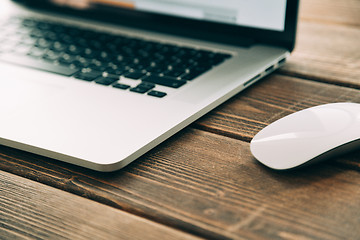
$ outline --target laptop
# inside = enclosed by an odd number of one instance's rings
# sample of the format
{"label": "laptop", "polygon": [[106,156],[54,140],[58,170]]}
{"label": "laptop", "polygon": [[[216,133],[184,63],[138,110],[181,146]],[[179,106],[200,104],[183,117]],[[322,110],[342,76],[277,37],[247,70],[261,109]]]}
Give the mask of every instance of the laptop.
{"label": "laptop", "polygon": [[208,112],[281,66],[294,48],[297,20],[298,0],[218,0],[212,1],[200,0],[2,0],[0,4],[0,75],[0,144],[99,171],[108,172],[121,169]]}

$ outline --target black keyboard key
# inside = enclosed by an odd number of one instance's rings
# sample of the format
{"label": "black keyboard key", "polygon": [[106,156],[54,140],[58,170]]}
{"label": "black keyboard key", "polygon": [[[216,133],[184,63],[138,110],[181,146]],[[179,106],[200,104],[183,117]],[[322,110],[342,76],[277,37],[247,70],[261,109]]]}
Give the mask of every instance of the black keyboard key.
{"label": "black keyboard key", "polygon": [[221,57],[224,59],[228,59],[232,57],[232,55],[231,54],[223,53],[219,53],[217,54],[220,58]]}
{"label": "black keyboard key", "polygon": [[86,66],[88,67],[86,68],[92,69],[94,71],[104,72],[107,68],[107,67],[101,64],[100,65],[98,64],[90,64]]}
{"label": "black keyboard key", "polygon": [[157,91],[150,91],[148,94],[148,95],[156,97],[161,98],[165,97],[167,94],[163,92]]}
{"label": "black keyboard key", "polygon": [[66,51],[69,55],[78,55],[85,50],[73,44],[69,44],[71,45],[67,46]]}
{"label": "black keyboard key", "polygon": [[178,88],[186,84],[186,81],[180,80],[178,80],[174,78],[162,76],[160,76],[151,75],[143,79],[143,81],[152,83],[173,88]]}
{"label": "black keyboard key", "polygon": [[22,24],[24,27],[33,28],[35,27],[37,22],[31,19],[24,19],[22,22]]}
{"label": "black keyboard key", "polygon": [[39,48],[48,49],[52,44],[52,42],[47,40],[44,38],[39,38],[36,42],[35,46]]}
{"label": "black keyboard key", "polygon": [[71,76],[78,72],[80,70],[78,69],[73,69],[66,67],[45,62],[32,58],[28,56],[18,56],[3,54],[5,55],[0,55],[0,60],[3,61],[14,64],[19,65],[26,67],[44,71],[58,74],[66,76]]}
{"label": "black keyboard key", "polygon": [[164,73],[165,76],[172,77],[176,78],[179,77],[185,73],[185,70],[183,69],[171,69],[173,70],[169,70],[165,72]]}
{"label": "black keyboard key", "polygon": [[125,74],[124,77],[132,79],[137,80],[143,77],[144,75],[145,77],[145,73],[138,71],[133,71],[135,72],[130,72]]}
{"label": "black keyboard key", "polygon": [[95,58],[99,56],[99,51],[96,51],[92,49],[87,47],[88,48],[84,48],[82,53],[80,54],[84,57],[89,58]]}
{"label": "black keyboard key", "polygon": [[167,71],[168,70],[167,66],[155,65],[157,66],[151,66],[147,68],[146,69],[147,72],[154,74],[159,74]]}
{"label": "black keyboard key", "polygon": [[58,39],[57,34],[51,31],[48,31],[44,33],[44,37],[45,39],[50,41],[52,42],[57,40]]}
{"label": "black keyboard key", "polygon": [[65,65],[69,65],[73,63],[75,60],[76,62],[76,56],[71,55],[67,54],[63,54],[59,59],[59,62]]}
{"label": "black keyboard key", "polygon": [[38,30],[34,29],[36,30],[32,30],[29,34],[30,37],[38,39],[43,37],[44,35],[42,31]]}
{"label": "black keyboard key", "polygon": [[47,53],[43,55],[43,59],[44,59],[48,61],[55,61],[59,60],[62,55],[61,53],[52,51],[47,51]]}
{"label": "black keyboard key", "polygon": [[102,75],[100,72],[90,71],[88,72],[81,72],[77,74],[74,76],[75,78],[87,81],[92,81],[99,77],[103,76]]}
{"label": "black keyboard key", "polygon": [[102,61],[109,62],[113,59],[115,58],[114,54],[104,51],[100,51],[99,53],[98,51],[98,58]]}
{"label": "black keyboard key", "polygon": [[203,71],[195,71],[191,72],[183,76],[182,75],[182,79],[187,80],[192,80],[198,77],[203,74]]}
{"label": "black keyboard key", "polygon": [[142,94],[147,92],[148,91],[150,90],[146,88],[137,87],[133,87],[135,88],[131,88],[130,91],[132,92],[141,93]]}
{"label": "black keyboard key", "polygon": [[51,28],[49,23],[45,22],[38,22],[36,25],[37,28],[41,30],[49,30]]}
{"label": "black keyboard key", "polygon": [[188,80],[192,80],[198,77],[206,72],[212,68],[211,66],[196,66],[198,67],[190,68],[190,69],[187,74],[181,77],[183,79]]}
{"label": "black keyboard key", "polygon": [[101,77],[97,79],[96,78],[95,83],[108,86],[119,80],[118,78],[106,77]]}
{"label": "black keyboard key", "polygon": [[153,89],[155,86],[155,85],[156,84],[147,82],[143,82],[136,87],[141,88],[143,88],[149,90]]}
{"label": "black keyboard key", "polygon": [[117,75],[119,76],[123,74],[124,70],[120,68],[114,68],[110,67],[110,68],[105,69],[105,73],[106,72],[109,74],[113,75]]}
{"label": "black keyboard key", "polygon": [[125,84],[120,83],[116,83],[112,85],[114,88],[122,89],[125,90],[130,88],[130,86]]}

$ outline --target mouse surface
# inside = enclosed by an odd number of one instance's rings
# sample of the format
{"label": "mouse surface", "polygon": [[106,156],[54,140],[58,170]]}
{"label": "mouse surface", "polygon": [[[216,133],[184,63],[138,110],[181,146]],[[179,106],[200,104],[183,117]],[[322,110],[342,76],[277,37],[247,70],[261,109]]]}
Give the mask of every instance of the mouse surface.
{"label": "mouse surface", "polygon": [[332,103],[309,108],[289,115],[272,123],[259,132],[252,140],[250,146],[251,152],[258,161],[271,168],[279,170],[289,169],[327,159],[336,155],[360,148],[360,104],[354,103]]}

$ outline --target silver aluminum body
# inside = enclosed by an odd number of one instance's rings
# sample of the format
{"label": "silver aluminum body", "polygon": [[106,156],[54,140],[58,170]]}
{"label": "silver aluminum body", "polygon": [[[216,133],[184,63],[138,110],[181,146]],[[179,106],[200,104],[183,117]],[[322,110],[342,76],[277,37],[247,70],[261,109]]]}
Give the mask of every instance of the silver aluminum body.
{"label": "silver aluminum body", "polygon": [[[99,171],[112,171],[122,168],[222,103],[272,71],[264,71],[273,65],[276,70],[279,61],[288,56],[290,51],[280,48],[260,45],[244,48],[217,44],[126,28],[94,21],[87,21],[56,15],[30,11],[8,1],[0,1],[0,16],[5,18],[10,15],[23,15],[32,16],[108,32],[140,37],[180,45],[212,50],[233,54],[232,58],[209,72],[177,89],[173,89],[159,86],[155,89],[169,93],[166,97],[161,99],[70,78],[0,62],[0,113],[0,144],[56,159]],[[139,82],[122,78],[120,82],[135,84]]]}

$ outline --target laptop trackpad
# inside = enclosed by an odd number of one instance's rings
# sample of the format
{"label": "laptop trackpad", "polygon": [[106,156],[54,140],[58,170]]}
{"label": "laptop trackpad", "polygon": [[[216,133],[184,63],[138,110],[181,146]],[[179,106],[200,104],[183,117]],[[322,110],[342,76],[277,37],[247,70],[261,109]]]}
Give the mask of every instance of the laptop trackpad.
{"label": "laptop trackpad", "polygon": [[0,79],[0,109],[3,118],[12,117],[18,114],[15,112],[24,111],[24,108],[35,108],[45,102],[57,95],[56,92],[62,92],[63,87],[51,83],[51,79],[48,79],[49,83],[44,82],[51,75],[45,74],[37,74],[39,72],[1,64],[0,69],[2,76]]}

